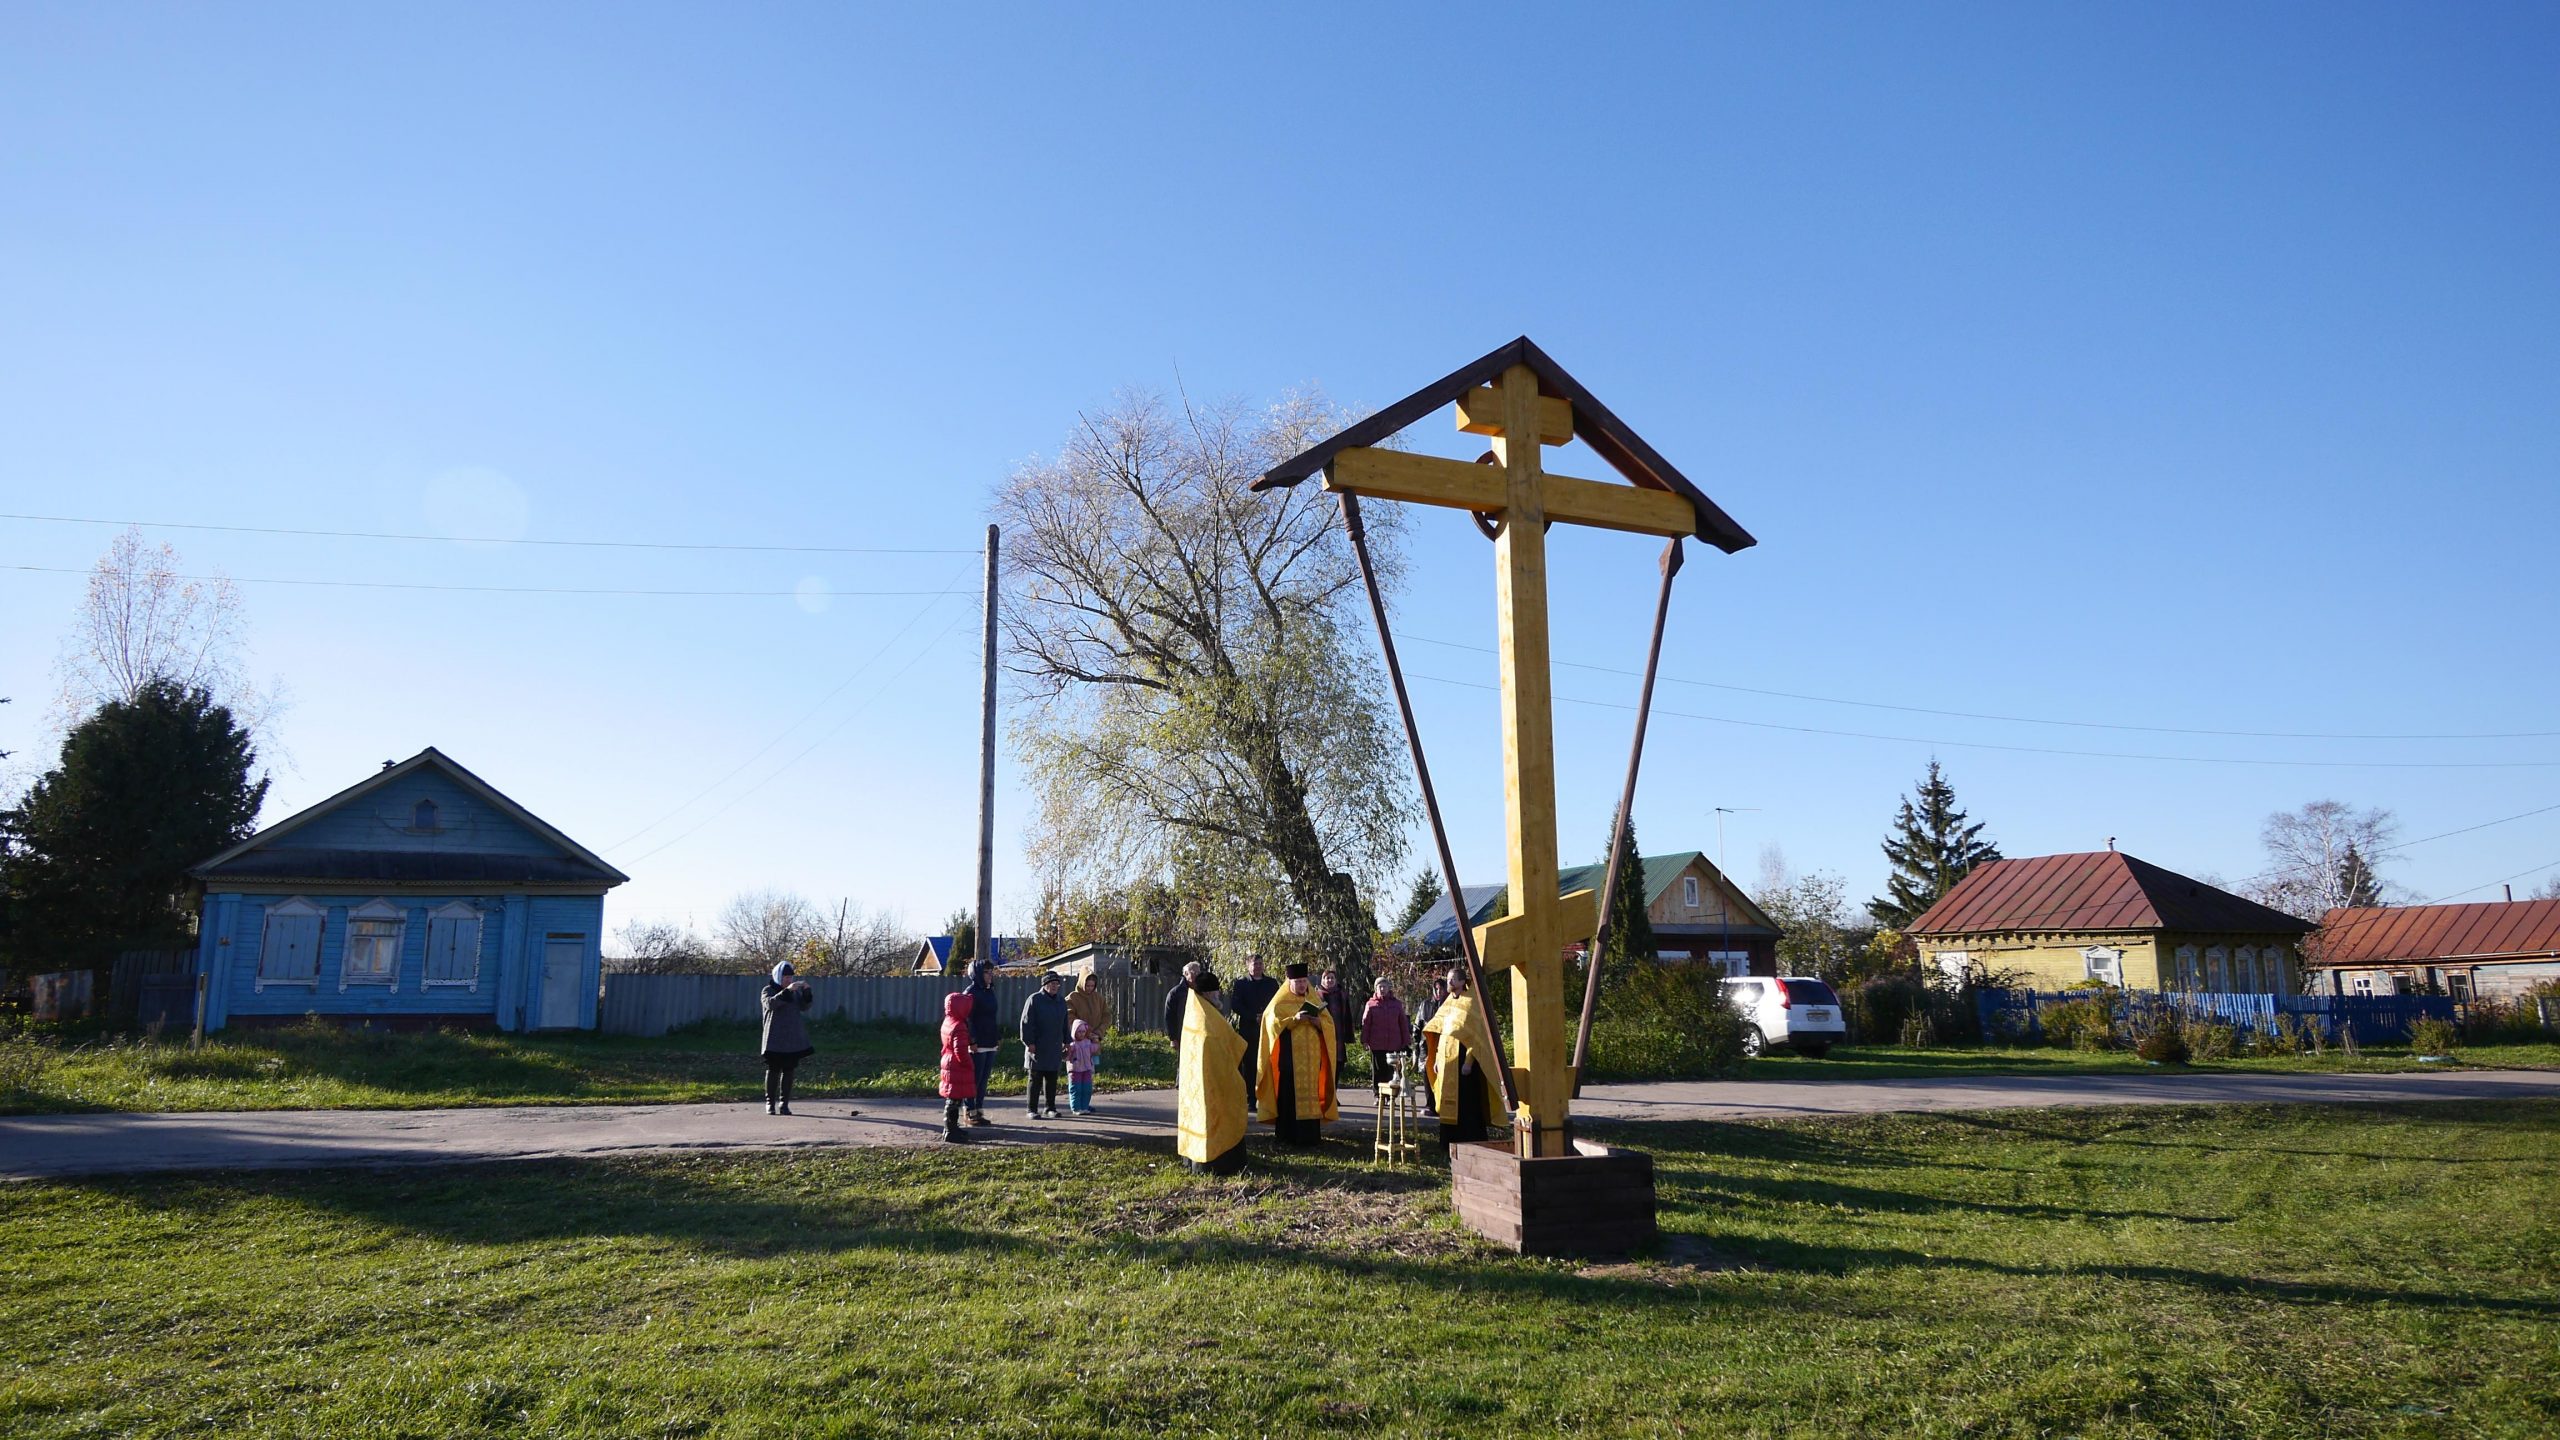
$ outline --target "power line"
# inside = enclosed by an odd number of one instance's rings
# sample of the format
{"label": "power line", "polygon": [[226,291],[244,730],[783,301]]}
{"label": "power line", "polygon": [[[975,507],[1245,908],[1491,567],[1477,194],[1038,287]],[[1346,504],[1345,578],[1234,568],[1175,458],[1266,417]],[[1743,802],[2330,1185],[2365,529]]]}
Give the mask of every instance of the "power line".
{"label": "power line", "polygon": [[862,547],[766,544],[476,537],[399,532],[352,531],[165,521],[149,521],[2,513],[0,519],[122,528],[127,527],[343,539],[518,545],[542,547],[753,553],[862,554],[902,554],[935,555],[979,553],[972,549],[923,547]]}
{"label": "power line", "polygon": [[[887,654],[940,601],[938,596],[917,609],[905,623],[826,694],[820,697],[806,713],[775,735],[728,772],[639,829],[607,846],[606,850],[619,850],[686,810],[745,771],[795,731],[819,715],[825,707]],[[952,580],[966,573],[966,566]]]}
{"label": "power line", "polygon": [[918,651],[884,682],[850,707],[838,722],[800,751],[681,832],[625,863],[636,865],[677,844],[696,833],[832,739],[874,699],[894,688],[895,683],[960,627],[974,618],[973,612],[964,611],[932,641]]}
{"label": "power line", "polygon": [[2560,859],[2555,859],[2500,878],[2438,896],[2424,903],[2432,905],[2442,903],[2456,896],[2467,894],[2496,885],[2500,885],[2548,870],[2560,867]]}
{"label": "power line", "polygon": [[[2246,758],[2093,751],[1974,742],[1786,724],[1679,711],[1657,706],[1652,713],[1733,726],[1847,738],[1855,738],[1943,747],[2081,758],[2098,758],[2240,766],[2306,768],[2465,769],[2560,769],[2560,761],[2373,761]],[[1633,704],[1556,696],[1561,702],[1597,708],[1634,710]],[[1497,690],[1495,685],[1416,673],[1415,678],[1482,690]]]}
{"label": "power line", "polygon": [[[800,590],[756,590],[616,588],[460,585],[419,582],[371,581],[209,575],[178,575],[170,578],[201,583],[237,583],[280,586],[492,594],[527,594],[635,597],[732,598],[797,598]],[[826,597],[909,597],[972,593],[966,590],[841,590],[829,588],[823,592]],[[88,575],[88,569],[26,565],[0,565],[0,569],[34,573]]]}
{"label": "power line", "polygon": [[[2133,732],[2231,738],[2414,741],[2547,738],[2560,737],[2560,731],[2412,733],[2282,732],[2188,728],[1967,712],[1819,695],[1691,679],[1665,674],[1658,678],[1673,683],[1768,697],[1953,718]],[[1449,648],[1495,655],[1494,648],[1409,634],[1400,638]],[[1631,677],[1640,675],[1639,671],[1557,659],[1555,665]]]}

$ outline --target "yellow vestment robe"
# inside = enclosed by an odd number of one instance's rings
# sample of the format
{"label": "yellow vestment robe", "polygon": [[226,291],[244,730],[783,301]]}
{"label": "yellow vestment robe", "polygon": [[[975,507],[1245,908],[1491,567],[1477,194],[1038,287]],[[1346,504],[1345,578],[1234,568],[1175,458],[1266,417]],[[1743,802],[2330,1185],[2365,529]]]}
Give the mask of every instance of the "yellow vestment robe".
{"label": "yellow vestment robe", "polygon": [[[1473,995],[1460,993],[1444,1001],[1424,1028],[1429,1056],[1432,1093],[1442,1125],[1458,1124],[1462,1081],[1482,1086],[1488,1120],[1498,1122],[1506,1114],[1494,1076],[1487,1067],[1496,1060],[1488,1051],[1486,1030],[1479,1022]],[[1478,1062],[1474,1076],[1461,1075],[1462,1044]]]}
{"label": "yellow vestment robe", "polygon": [[1246,1128],[1246,1101],[1241,1066],[1249,1045],[1205,995],[1194,992],[1189,1002],[1178,1069],[1178,1155],[1205,1167],[1242,1143]]}
{"label": "yellow vestment robe", "polygon": [[[1258,1118],[1267,1124],[1280,1121],[1280,1046],[1289,1045],[1297,1120],[1329,1122],[1341,1118],[1334,1074],[1338,1053],[1335,1021],[1313,989],[1301,996],[1284,984],[1264,1014],[1258,1070]],[[1313,1016],[1301,1013],[1311,1005]]]}

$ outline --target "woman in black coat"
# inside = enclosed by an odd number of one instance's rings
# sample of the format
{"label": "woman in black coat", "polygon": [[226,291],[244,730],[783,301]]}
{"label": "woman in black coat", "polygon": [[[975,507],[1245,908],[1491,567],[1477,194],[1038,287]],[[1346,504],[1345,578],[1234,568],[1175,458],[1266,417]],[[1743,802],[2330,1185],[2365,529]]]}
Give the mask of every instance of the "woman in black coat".
{"label": "woman in black coat", "polygon": [[796,1065],[815,1050],[810,1044],[805,1015],[813,1000],[810,986],[796,978],[793,965],[786,961],[774,966],[769,982],[761,989],[761,1045],[765,1068],[765,1096],[768,1115],[791,1115],[790,1101]]}

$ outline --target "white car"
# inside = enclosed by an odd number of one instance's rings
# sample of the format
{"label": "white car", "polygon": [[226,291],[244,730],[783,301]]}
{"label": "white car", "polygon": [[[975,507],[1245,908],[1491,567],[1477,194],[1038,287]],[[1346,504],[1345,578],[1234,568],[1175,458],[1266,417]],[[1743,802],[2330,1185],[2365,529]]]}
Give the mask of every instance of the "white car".
{"label": "white car", "polygon": [[1809,977],[1741,977],[1723,981],[1726,996],[1744,1019],[1743,1049],[1746,1056],[1758,1056],[1772,1046],[1787,1045],[1806,1057],[1820,1058],[1834,1044],[1845,1040],[1846,1024],[1839,998],[1825,982]]}

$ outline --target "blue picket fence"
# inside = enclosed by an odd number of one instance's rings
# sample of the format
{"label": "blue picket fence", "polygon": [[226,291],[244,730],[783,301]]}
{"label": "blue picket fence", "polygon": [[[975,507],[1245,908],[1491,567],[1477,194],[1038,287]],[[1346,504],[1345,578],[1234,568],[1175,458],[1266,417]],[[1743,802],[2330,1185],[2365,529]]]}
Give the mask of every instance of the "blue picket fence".
{"label": "blue picket fence", "polygon": [[[2169,1011],[2183,1020],[2227,1025],[2244,1033],[2265,1033],[2279,1016],[2290,1016],[2297,1027],[2316,1028],[2327,1043],[2338,1043],[2350,1026],[2358,1043],[2402,1043],[2418,1019],[2433,1018],[2451,1022],[2457,1018],[2453,1000],[2440,996],[2310,996],[2236,993],[2115,991],[2113,997],[2119,1023],[2132,1026]],[[2038,1043],[2043,1040],[2040,1012],[2044,1006],[2091,998],[2097,991],[2038,992],[2029,990],[1984,989],[1976,992],[1977,1013],[1985,1038]]]}

